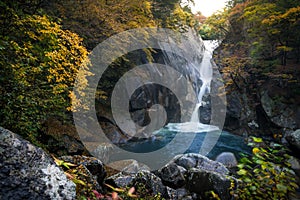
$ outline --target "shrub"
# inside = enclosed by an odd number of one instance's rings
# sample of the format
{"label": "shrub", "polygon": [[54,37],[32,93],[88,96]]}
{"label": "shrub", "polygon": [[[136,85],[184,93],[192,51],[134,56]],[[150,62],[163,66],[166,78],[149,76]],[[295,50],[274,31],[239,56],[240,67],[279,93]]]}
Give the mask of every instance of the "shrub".
{"label": "shrub", "polygon": [[284,146],[277,144],[273,144],[272,146],[262,145],[263,141],[261,138],[252,137],[253,143],[248,144],[253,147],[252,152],[253,153],[251,157],[246,156],[241,159],[238,165],[238,169],[237,174],[239,178],[239,182],[237,190],[232,192],[235,198],[240,199],[271,199],[275,200],[282,199],[289,199],[288,196],[294,192],[298,187],[296,180],[295,175],[288,160],[290,159],[290,155],[288,155],[288,150]]}

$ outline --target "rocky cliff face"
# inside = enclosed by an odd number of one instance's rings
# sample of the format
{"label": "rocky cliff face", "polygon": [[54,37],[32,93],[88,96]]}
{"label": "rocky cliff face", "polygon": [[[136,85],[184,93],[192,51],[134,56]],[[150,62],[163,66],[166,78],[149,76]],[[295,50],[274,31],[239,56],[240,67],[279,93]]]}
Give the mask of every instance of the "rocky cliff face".
{"label": "rocky cliff face", "polygon": [[[141,127],[147,126],[152,121],[151,118],[153,106],[158,105],[164,108],[166,117],[165,124],[185,121],[189,121],[191,115],[196,103],[197,99],[192,97],[192,92],[196,98],[202,82],[200,79],[200,75],[196,68],[197,68],[196,64],[201,62],[204,50],[204,47],[201,40],[199,40],[198,49],[199,52],[191,52],[191,56],[195,63],[193,64],[188,62],[187,58],[177,54],[183,52],[175,52],[167,53],[161,50],[158,50],[152,55],[154,60],[153,63],[164,67],[151,67],[146,70],[136,70],[134,77],[136,77],[135,83],[140,82],[139,87],[131,94],[127,91],[123,91],[130,99],[119,99],[119,102],[128,102],[131,120],[136,124]],[[125,141],[131,138],[120,130],[117,126],[117,122],[115,122],[112,112],[108,107],[113,106],[109,103],[104,103],[96,100],[96,106],[98,118],[100,122],[106,122],[106,127],[104,131],[109,138],[111,135],[115,135],[116,131],[119,132],[120,137],[116,138],[121,138]],[[136,51],[131,57],[135,66],[140,66],[144,64],[149,64],[146,57],[147,55],[140,51]],[[113,143],[119,143],[120,139],[115,139]],[[143,129],[136,131],[142,134]],[[172,90],[176,88],[177,94]],[[188,88],[186,81],[190,84]],[[166,75],[169,76],[166,81]],[[153,80],[147,82],[148,79]],[[169,87],[165,86],[169,83]],[[110,102],[109,98],[106,102]],[[131,84],[126,87],[131,87]],[[165,85],[161,83],[167,83]]]}
{"label": "rocky cliff face", "polygon": [[[283,134],[298,129],[300,126],[300,98],[299,89],[300,75],[299,70],[289,66],[276,66],[268,72],[262,72],[263,66],[251,66],[246,64],[239,66],[238,72],[233,70],[230,75],[223,73],[223,78],[225,83],[233,83],[231,84],[227,84],[226,90],[227,94],[227,114],[224,128],[229,131],[238,134],[254,133],[264,135]],[[228,66],[228,63],[224,64],[224,58],[232,59],[233,56],[237,56],[233,49],[231,53],[227,46],[230,42],[230,40],[225,40],[215,52],[214,59],[220,71],[224,71],[224,67],[230,67],[231,69],[235,66]],[[233,73],[238,73],[237,75]]]}

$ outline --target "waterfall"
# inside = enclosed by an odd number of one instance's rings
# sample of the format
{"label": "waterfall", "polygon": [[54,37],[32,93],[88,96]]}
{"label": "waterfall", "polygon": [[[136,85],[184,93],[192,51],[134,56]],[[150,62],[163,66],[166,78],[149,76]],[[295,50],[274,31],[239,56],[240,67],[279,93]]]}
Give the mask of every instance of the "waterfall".
{"label": "waterfall", "polygon": [[[216,126],[205,124],[200,123],[199,118],[199,108],[203,105],[202,98],[206,93],[210,93],[211,89],[210,87],[213,76],[213,71],[211,61],[212,56],[212,52],[215,46],[216,46],[213,41],[204,41],[200,40],[201,52],[199,49],[198,56],[202,59],[194,59],[192,63],[181,63],[181,68],[184,64],[186,68],[190,69],[188,75],[193,82],[195,91],[198,91],[195,108],[193,110],[191,117],[188,121],[181,123],[170,123],[165,127],[169,129],[167,130],[174,131],[196,133],[210,131],[219,131],[219,128]],[[164,55],[164,59],[167,64],[178,66],[179,58],[176,54],[166,52]],[[160,45],[166,49],[168,43],[160,43]],[[202,82],[201,86],[200,82]]]}
{"label": "waterfall", "polygon": [[191,120],[191,122],[199,122],[199,109],[202,104],[202,99],[205,93],[210,93],[210,88],[211,82],[213,75],[213,71],[211,61],[213,48],[212,45],[213,45],[211,41],[204,41],[205,51],[204,50],[204,55],[201,62],[199,71],[200,75],[200,78],[202,82],[202,84],[200,88],[200,91],[198,95],[198,103],[197,103],[192,115]]}
{"label": "waterfall", "polygon": [[[183,43],[179,44],[180,48],[174,49],[172,45],[177,44],[175,41],[168,37],[166,40],[158,42],[159,46],[165,51],[162,51],[163,55],[163,59],[165,64],[171,66],[180,72],[185,77],[192,82],[194,91],[196,91],[196,104],[193,110],[191,108],[192,115],[186,119],[181,123],[169,123],[166,127],[170,130],[178,131],[183,132],[203,132],[208,131],[219,130],[220,129],[216,126],[205,124],[200,123],[199,116],[199,108],[203,105],[202,98],[206,93],[210,93],[211,89],[211,83],[213,76],[213,71],[211,61],[212,56],[212,52],[216,46],[213,41],[203,41],[197,34],[190,30],[186,35],[188,37],[193,37],[196,42],[192,44],[188,43]],[[188,63],[185,59],[188,52],[190,58]]]}
{"label": "waterfall", "polygon": [[197,105],[196,103],[196,106],[192,114],[191,120],[189,120],[193,123],[198,123],[199,121],[199,116],[198,112],[199,114],[198,109],[200,108],[201,104],[202,103],[198,103]]}

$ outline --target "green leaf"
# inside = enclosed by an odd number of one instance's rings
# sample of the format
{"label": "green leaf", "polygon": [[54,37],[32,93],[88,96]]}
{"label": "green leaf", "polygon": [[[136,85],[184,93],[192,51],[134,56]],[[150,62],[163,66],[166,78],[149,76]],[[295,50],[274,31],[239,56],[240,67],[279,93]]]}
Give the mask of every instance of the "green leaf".
{"label": "green leaf", "polygon": [[294,189],[295,187],[295,189],[299,187],[296,183],[292,182],[290,182],[290,184]]}
{"label": "green leaf", "polygon": [[250,190],[255,191],[257,189],[256,186],[252,186],[251,185]]}
{"label": "green leaf", "polygon": [[237,167],[241,169],[242,167],[243,169],[245,165],[243,164],[238,164]]}
{"label": "green leaf", "polygon": [[263,160],[258,159],[254,162],[257,164],[263,165],[262,164],[265,162]]}
{"label": "green leaf", "polygon": [[88,199],[84,196],[80,196],[80,198],[78,199],[82,200],[86,200]]}
{"label": "green leaf", "polygon": [[240,169],[237,173],[239,175],[246,175],[247,173],[248,172],[244,169]]}
{"label": "green leaf", "polygon": [[67,162],[63,162],[62,165],[64,166],[68,169],[70,169],[70,167],[72,167],[77,166],[77,165]]}
{"label": "green leaf", "polygon": [[262,170],[265,170],[267,167],[268,166],[263,163],[261,166]]}
{"label": "green leaf", "polygon": [[245,164],[246,163],[251,163],[249,164],[253,163],[246,157],[243,157],[240,161],[240,162]]}
{"label": "green leaf", "polygon": [[281,184],[276,184],[276,188],[280,191],[286,193],[287,191],[287,187],[285,185]]}
{"label": "green leaf", "polygon": [[244,181],[244,182],[249,183],[253,181],[249,178],[245,178]]}
{"label": "green leaf", "polygon": [[259,143],[263,142],[262,138],[252,137],[254,142]]}
{"label": "green leaf", "polygon": [[74,178],[72,181],[76,184],[80,184],[84,186],[87,184],[81,180]]}

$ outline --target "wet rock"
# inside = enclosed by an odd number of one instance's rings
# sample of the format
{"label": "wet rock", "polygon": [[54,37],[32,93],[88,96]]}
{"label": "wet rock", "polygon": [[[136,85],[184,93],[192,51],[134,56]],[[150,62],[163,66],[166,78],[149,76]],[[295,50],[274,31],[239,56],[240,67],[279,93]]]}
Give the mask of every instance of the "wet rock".
{"label": "wet rock", "polygon": [[132,184],[132,182],[135,177],[135,175],[133,174],[128,174],[123,172],[119,172],[121,173],[118,173],[109,177],[105,180],[105,184],[106,183],[110,185],[114,186],[118,188],[125,188]]}
{"label": "wet rock", "polygon": [[229,172],[229,170],[222,164],[218,162],[211,160],[206,157],[199,154],[191,153],[187,154],[185,154],[179,155],[174,158],[172,162],[176,163],[178,165],[183,167],[188,170],[189,169],[193,168],[202,169],[207,171],[211,171],[216,172],[222,174],[228,174]]}
{"label": "wet rock", "polygon": [[101,122],[99,123],[103,131],[107,137],[111,142],[115,144],[119,144],[126,143],[131,137],[129,135],[125,134],[115,125],[109,122]]}
{"label": "wet rock", "polygon": [[300,150],[300,129],[299,129],[295,131],[286,135],[286,139],[291,147],[295,150],[299,152]]}
{"label": "wet rock", "polygon": [[261,95],[261,101],[263,108],[265,111],[270,120],[277,125],[284,128],[293,129],[297,128],[297,124],[295,116],[295,111],[297,111],[297,106],[288,104],[285,104],[282,99],[284,99],[284,97],[281,99],[276,96],[272,97],[267,93],[269,92],[264,91]]}
{"label": "wet rock", "polygon": [[292,157],[287,161],[290,163],[291,167],[297,175],[299,178],[300,176],[300,160],[294,157]]}
{"label": "wet rock", "polygon": [[137,191],[141,190],[145,192],[147,192],[147,194],[139,194],[142,195],[148,195],[150,194],[154,196],[155,195],[160,194],[163,198],[168,198],[167,187],[163,185],[162,180],[157,176],[151,172],[146,170],[141,170],[143,171],[140,171],[136,174],[128,174],[125,172],[121,172],[112,176],[108,178],[107,178],[105,182],[113,186],[119,187],[121,188],[130,187],[134,187]]}
{"label": "wet rock", "polygon": [[187,185],[186,187],[189,191],[194,192],[204,197],[206,196],[205,192],[213,191],[218,194],[218,195],[222,200],[226,200],[231,198],[230,194],[229,189],[231,186],[231,179],[229,178],[225,175],[210,171],[208,171],[201,169],[197,169],[195,168],[188,171],[187,180]]}
{"label": "wet rock", "polygon": [[216,161],[221,163],[225,166],[229,168],[236,167],[238,163],[237,162],[236,158],[234,154],[230,152],[223,152],[217,156],[215,160]]}
{"label": "wet rock", "polygon": [[95,142],[91,142],[89,143],[85,143],[89,145],[89,149],[91,154],[95,157],[99,159],[105,163],[109,162],[109,159],[111,155],[111,153],[113,149],[113,145],[110,143],[103,143]]}
{"label": "wet rock", "polygon": [[211,118],[211,112],[212,110],[211,105],[212,107],[211,102],[211,96],[206,94],[207,95],[204,95],[202,100],[202,104],[199,109],[200,115],[200,122],[206,124],[210,124]]}
{"label": "wet rock", "polygon": [[135,174],[139,172],[139,171],[146,170],[150,171],[150,168],[146,165],[137,161],[132,159],[127,159],[129,160],[114,161],[116,162],[109,163],[109,167],[110,167],[119,171],[129,174]]}
{"label": "wet rock", "polygon": [[[231,179],[236,180],[232,177],[228,176],[229,170],[222,164],[218,162],[211,160],[206,157],[199,154],[190,153],[188,154],[178,155],[165,166],[162,169],[158,170],[158,175],[162,180],[164,184],[176,191],[168,189],[168,194],[179,199],[206,199],[207,195],[206,193],[212,190],[216,192],[220,197],[222,199],[230,199],[229,189],[231,185]],[[187,193],[183,193],[184,190]]]}
{"label": "wet rock", "polygon": [[187,170],[184,168],[175,164],[176,163],[170,163],[158,171],[159,175],[165,185],[169,186],[176,189],[181,187],[185,185],[185,177],[184,177]]}
{"label": "wet rock", "polygon": [[166,186],[164,186],[161,179],[157,176],[149,171],[143,170],[144,171],[140,171],[135,177],[132,182],[133,184],[131,185],[135,187],[138,189],[139,187],[143,187],[147,190],[152,194],[155,195],[159,194],[163,197],[166,197],[167,195],[167,190]]}
{"label": "wet rock", "polygon": [[62,170],[58,167],[57,167],[52,158],[47,155],[43,150],[31,144],[17,135],[5,129],[0,127],[0,150],[1,154],[0,161],[0,199],[12,199],[16,200],[31,199],[56,199],[68,199],[72,200],[76,198],[75,184],[67,178]]}
{"label": "wet rock", "polygon": [[167,187],[167,191],[169,199],[175,200],[173,199],[188,200],[199,199],[198,195],[195,193],[190,193],[187,189],[183,188],[175,189],[177,190]]}

